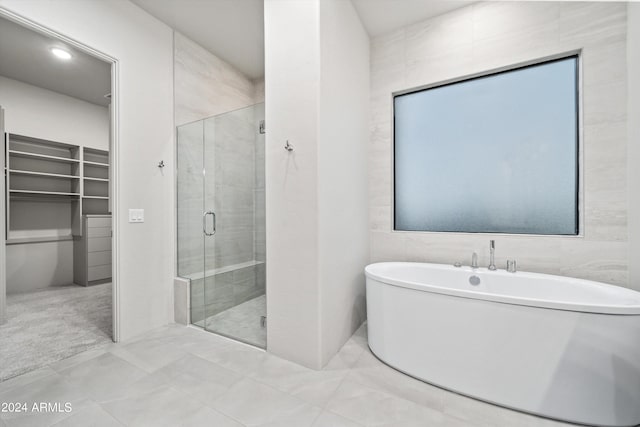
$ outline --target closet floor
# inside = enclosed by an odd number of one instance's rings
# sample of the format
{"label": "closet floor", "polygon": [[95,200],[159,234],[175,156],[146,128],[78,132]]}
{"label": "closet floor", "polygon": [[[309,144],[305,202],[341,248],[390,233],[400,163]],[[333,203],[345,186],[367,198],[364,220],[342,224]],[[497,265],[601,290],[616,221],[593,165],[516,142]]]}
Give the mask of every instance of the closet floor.
{"label": "closet floor", "polygon": [[7,295],[7,323],[0,326],[0,381],[28,372],[87,350],[101,346],[112,342],[112,283],[107,283],[88,287],[72,285],[21,294]]}

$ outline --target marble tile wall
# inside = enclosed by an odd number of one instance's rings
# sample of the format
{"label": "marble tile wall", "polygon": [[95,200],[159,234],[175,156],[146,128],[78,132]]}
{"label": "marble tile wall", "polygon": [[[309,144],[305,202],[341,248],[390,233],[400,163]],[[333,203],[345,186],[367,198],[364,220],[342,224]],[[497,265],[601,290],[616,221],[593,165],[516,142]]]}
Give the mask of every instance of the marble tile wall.
{"label": "marble tile wall", "polygon": [[[264,159],[264,135],[259,134],[258,125],[264,118],[264,79],[252,81],[228,64],[179,33],[175,33],[175,120],[178,127],[178,178],[177,189],[178,239],[178,275],[184,277],[206,270],[214,270],[265,258]],[[196,322],[265,293],[265,268],[263,264],[212,275],[206,279],[194,279],[191,284],[191,321]],[[216,214],[216,238],[204,237],[202,230],[202,215],[205,210],[213,210]]]}
{"label": "marble tile wall", "polygon": [[255,90],[253,82],[239,71],[185,36],[178,32],[174,32],[174,74],[175,122],[177,126],[248,106],[254,104],[253,99]]}
{"label": "marble tile wall", "polygon": [[253,106],[212,117],[204,121],[205,197],[205,210],[213,210],[216,214],[216,233],[214,237],[205,239],[205,259],[206,269],[216,269],[254,260],[254,200],[255,168],[254,149],[256,135],[258,131],[254,117]]}
{"label": "marble tile wall", "polygon": [[[258,133],[258,122],[264,118],[264,103],[178,127],[178,165],[179,169],[178,188],[178,275],[186,276],[204,270],[216,269],[255,260],[265,261],[264,154],[264,135]],[[204,238],[202,231],[202,214],[210,209],[216,213],[216,233],[214,238]],[[213,227],[209,221],[208,228]]]}
{"label": "marble tile wall", "polygon": [[[627,66],[626,62],[627,8],[626,3],[592,2],[481,2],[398,30],[371,40],[371,126],[369,188],[370,199],[371,258],[373,262],[398,260],[452,263],[460,261],[468,264],[472,251],[479,252],[481,265],[488,262],[488,239],[496,239],[496,262],[503,268],[507,258],[516,258],[520,269],[591,279],[627,286],[627,145],[626,126]],[[582,52],[582,153],[581,164],[583,188],[581,206],[582,235],[578,237],[560,237],[475,234],[396,232],[392,230],[392,93],[424,85],[576,50]]]}
{"label": "marble tile wall", "polygon": [[217,274],[203,279],[191,280],[191,323],[197,323],[204,319],[215,315],[240,304],[265,294],[265,264],[263,263]]}
{"label": "marble tile wall", "polygon": [[[185,276],[204,269],[213,269],[256,259],[259,252],[264,261],[264,226],[256,233],[254,206],[262,204],[262,210],[256,211],[257,227],[264,223],[264,137],[257,132],[258,121],[264,119],[264,104],[255,110],[247,107],[264,100],[264,79],[252,81],[231,66],[186,37],[175,32],[175,120],[178,127],[178,274]],[[202,239],[202,216],[204,208],[216,210],[218,223],[217,239]],[[205,182],[202,175],[204,168],[208,171]],[[260,179],[256,177],[256,171],[262,174]],[[203,195],[207,205],[203,206]]]}

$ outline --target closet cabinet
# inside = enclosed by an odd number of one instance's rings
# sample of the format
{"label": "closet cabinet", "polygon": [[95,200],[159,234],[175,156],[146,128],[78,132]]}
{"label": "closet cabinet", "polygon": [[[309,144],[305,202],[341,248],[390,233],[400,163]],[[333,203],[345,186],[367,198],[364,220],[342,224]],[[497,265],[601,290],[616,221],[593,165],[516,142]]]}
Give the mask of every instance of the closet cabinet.
{"label": "closet cabinet", "polygon": [[83,215],[82,219],[83,229],[82,236],[74,240],[74,283],[81,285],[88,286],[92,284],[103,283],[111,280],[112,272],[112,245],[111,247],[112,236],[111,215]]}

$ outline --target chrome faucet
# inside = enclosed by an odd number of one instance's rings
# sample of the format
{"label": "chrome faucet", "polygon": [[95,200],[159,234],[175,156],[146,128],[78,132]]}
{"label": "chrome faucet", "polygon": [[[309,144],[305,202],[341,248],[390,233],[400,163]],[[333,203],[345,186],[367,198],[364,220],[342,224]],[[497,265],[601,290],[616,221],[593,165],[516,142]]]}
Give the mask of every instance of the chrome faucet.
{"label": "chrome faucet", "polygon": [[490,263],[488,267],[489,270],[494,271],[496,270],[495,262],[494,258],[495,254],[495,242],[494,240],[490,240]]}
{"label": "chrome faucet", "polygon": [[471,263],[471,267],[475,269],[476,268],[478,268],[478,257],[476,252],[473,252],[472,257]]}

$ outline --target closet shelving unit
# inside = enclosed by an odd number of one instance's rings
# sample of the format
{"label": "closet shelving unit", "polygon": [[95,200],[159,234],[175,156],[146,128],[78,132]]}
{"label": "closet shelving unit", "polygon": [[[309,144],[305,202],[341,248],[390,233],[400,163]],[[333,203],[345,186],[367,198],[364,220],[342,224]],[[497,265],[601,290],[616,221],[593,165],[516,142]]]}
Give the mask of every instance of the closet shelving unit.
{"label": "closet shelving unit", "polygon": [[[7,244],[69,240],[82,235],[82,214],[107,214],[109,209],[109,154],[105,151],[21,135],[6,133],[5,138],[6,222],[6,236]],[[70,212],[70,217],[66,213],[68,204]]]}
{"label": "closet shelving unit", "polygon": [[83,189],[82,202],[83,207],[82,214],[106,214],[109,210],[109,153],[106,151],[85,147],[83,149]]}
{"label": "closet shelving unit", "polygon": [[111,232],[111,215],[105,215],[109,210],[109,153],[106,151],[83,147],[83,174],[82,220],[83,226],[82,237],[76,238],[74,244],[74,282],[79,285],[87,286],[111,280],[112,271]]}

